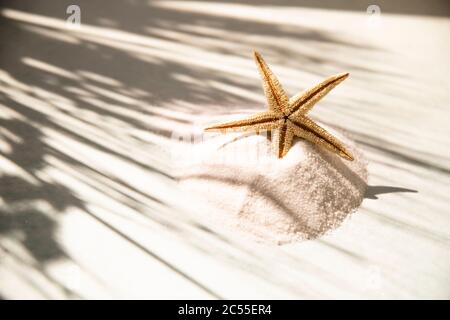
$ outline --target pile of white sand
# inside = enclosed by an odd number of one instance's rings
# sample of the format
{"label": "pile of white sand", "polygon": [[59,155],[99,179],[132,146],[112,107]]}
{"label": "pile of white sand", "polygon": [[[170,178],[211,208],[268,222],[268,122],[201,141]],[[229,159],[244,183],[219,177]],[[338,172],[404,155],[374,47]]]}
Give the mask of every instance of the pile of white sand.
{"label": "pile of white sand", "polygon": [[179,170],[179,182],[187,197],[192,201],[199,198],[208,207],[198,214],[217,227],[228,228],[229,233],[252,238],[259,242],[279,244],[308,239],[314,239],[339,226],[343,220],[361,204],[365,193],[367,178],[366,162],[353,142],[337,131],[322,125],[343,142],[354,156],[355,160],[351,162],[344,159],[304,140],[296,138],[292,147],[284,158],[278,159],[271,149],[272,145],[265,135],[232,134],[218,135],[190,150],[191,163]]}

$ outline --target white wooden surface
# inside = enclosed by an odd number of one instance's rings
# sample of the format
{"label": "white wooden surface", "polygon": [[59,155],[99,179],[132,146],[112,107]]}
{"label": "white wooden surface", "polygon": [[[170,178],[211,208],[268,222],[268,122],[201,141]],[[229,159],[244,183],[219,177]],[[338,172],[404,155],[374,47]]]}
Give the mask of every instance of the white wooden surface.
{"label": "white wooden surface", "polygon": [[[450,140],[449,22],[447,14],[394,14],[383,11],[378,20],[369,18],[364,7],[350,11],[323,7],[302,7],[294,1],[283,1],[278,5],[248,5],[244,2],[144,1],[124,1],[117,3],[79,2],[83,20],[80,28],[67,28],[64,2],[41,1],[35,5],[5,1],[1,10],[0,99],[0,298],[15,298],[450,298]],[[190,213],[195,204],[183,202],[172,176],[176,168],[171,151],[175,144],[170,138],[172,133],[185,134],[198,131],[198,124],[220,115],[262,109],[264,99],[251,54],[253,48],[261,51],[291,95],[331,74],[348,71],[352,76],[317,105],[310,115],[351,132],[369,159],[370,187],[360,210],[339,229],[322,239],[279,247],[264,247],[227,237],[200,224]],[[448,13],[446,1],[432,3]]]}

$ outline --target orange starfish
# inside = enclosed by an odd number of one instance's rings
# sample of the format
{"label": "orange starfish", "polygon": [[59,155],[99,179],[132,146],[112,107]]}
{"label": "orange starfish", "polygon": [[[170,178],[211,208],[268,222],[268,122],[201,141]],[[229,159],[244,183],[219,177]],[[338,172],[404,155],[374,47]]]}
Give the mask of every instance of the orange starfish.
{"label": "orange starfish", "polygon": [[274,131],[275,135],[274,143],[277,145],[277,152],[279,159],[286,155],[292,145],[294,136],[300,137],[325,148],[348,160],[353,160],[353,157],[341,142],[307,116],[306,113],[324,96],[336,86],[348,77],[348,73],[337,74],[326,79],[317,85],[289,99],[287,95],[276,77],[258,52],[254,52],[255,60],[262,78],[264,92],[268,102],[268,111],[255,114],[245,119],[215,125],[205,128],[205,131],[253,131],[258,132],[264,130],[269,130]]}

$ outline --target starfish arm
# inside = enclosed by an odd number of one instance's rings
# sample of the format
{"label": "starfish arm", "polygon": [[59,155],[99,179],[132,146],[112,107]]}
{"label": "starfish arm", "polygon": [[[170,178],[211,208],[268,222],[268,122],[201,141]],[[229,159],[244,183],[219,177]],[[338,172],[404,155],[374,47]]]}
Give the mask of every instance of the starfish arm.
{"label": "starfish arm", "polygon": [[289,120],[292,124],[293,131],[296,136],[303,138],[313,143],[326,148],[331,151],[336,153],[340,156],[348,160],[353,161],[354,159],[350,152],[346,148],[339,140],[332,135],[309,118],[304,116],[299,119],[291,119]]}
{"label": "starfish arm", "polygon": [[247,118],[243,119],[210,126],[204,129],[206,131],[222,131],[220,132],[229,131],[255,131],[257,132],[265,130],[269,130],[274,128],[278,125],[280,117],[279,113],[271,112],[261,112],[263,113],[258,113]]}
{"label": "starfish arm", "polygon": [[293,97],[289,101],[289,107],[288,114],[292,115],[299,114],[305,114],[323,97],[336,86],[347,78],[349,74],[347,73],[342,73],[330,77],[320,83],[312,88]]}
{"label": "starfish arm", "polygon": [[254,54],[255,61],[259,71],[262,78],[262,82],[265,95],[267,99],[270,111],[281,112],[283,113],[286,112],[289,106],[289,101],[288,97],[277,78],[270,69],[262,57],[259,53],[255,51]]}
{"label": "starfish arm", "polygon": [[274,137],[273,142],[278,158],[284,157],[288,152],[292,145],[293,140],[294,136],[293,126],[287,121],[281,120],[282,121],[277,130],[272,130]]}

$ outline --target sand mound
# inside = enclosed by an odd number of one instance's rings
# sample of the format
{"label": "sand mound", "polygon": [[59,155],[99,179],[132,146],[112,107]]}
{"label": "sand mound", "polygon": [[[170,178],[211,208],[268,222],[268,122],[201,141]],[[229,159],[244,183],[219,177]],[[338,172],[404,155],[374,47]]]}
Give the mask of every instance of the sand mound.
{"label": "sand mound", "polygon": [[351,163],[302,139],[296,139],[292,148],[283,159],[278,159],[271,150],[271,141],[264,135],[247,135],[243,134],[219,135],[197,146],[190,155],[196,159],[179,172],[179,182],[188,197],[199,198],[208,206],[209,210],[198,213],[217,226],[228,228],[230,232],[240,234],[260,242],[279,244],[308,239],[314,239],[339,226],[343,220],[359,206],[363,199],[366,187],[367,177],[366,163],[360,151],[355,147],[354,143],[339,132],[323,125],[333,134],[343,141],[355,158]]}

